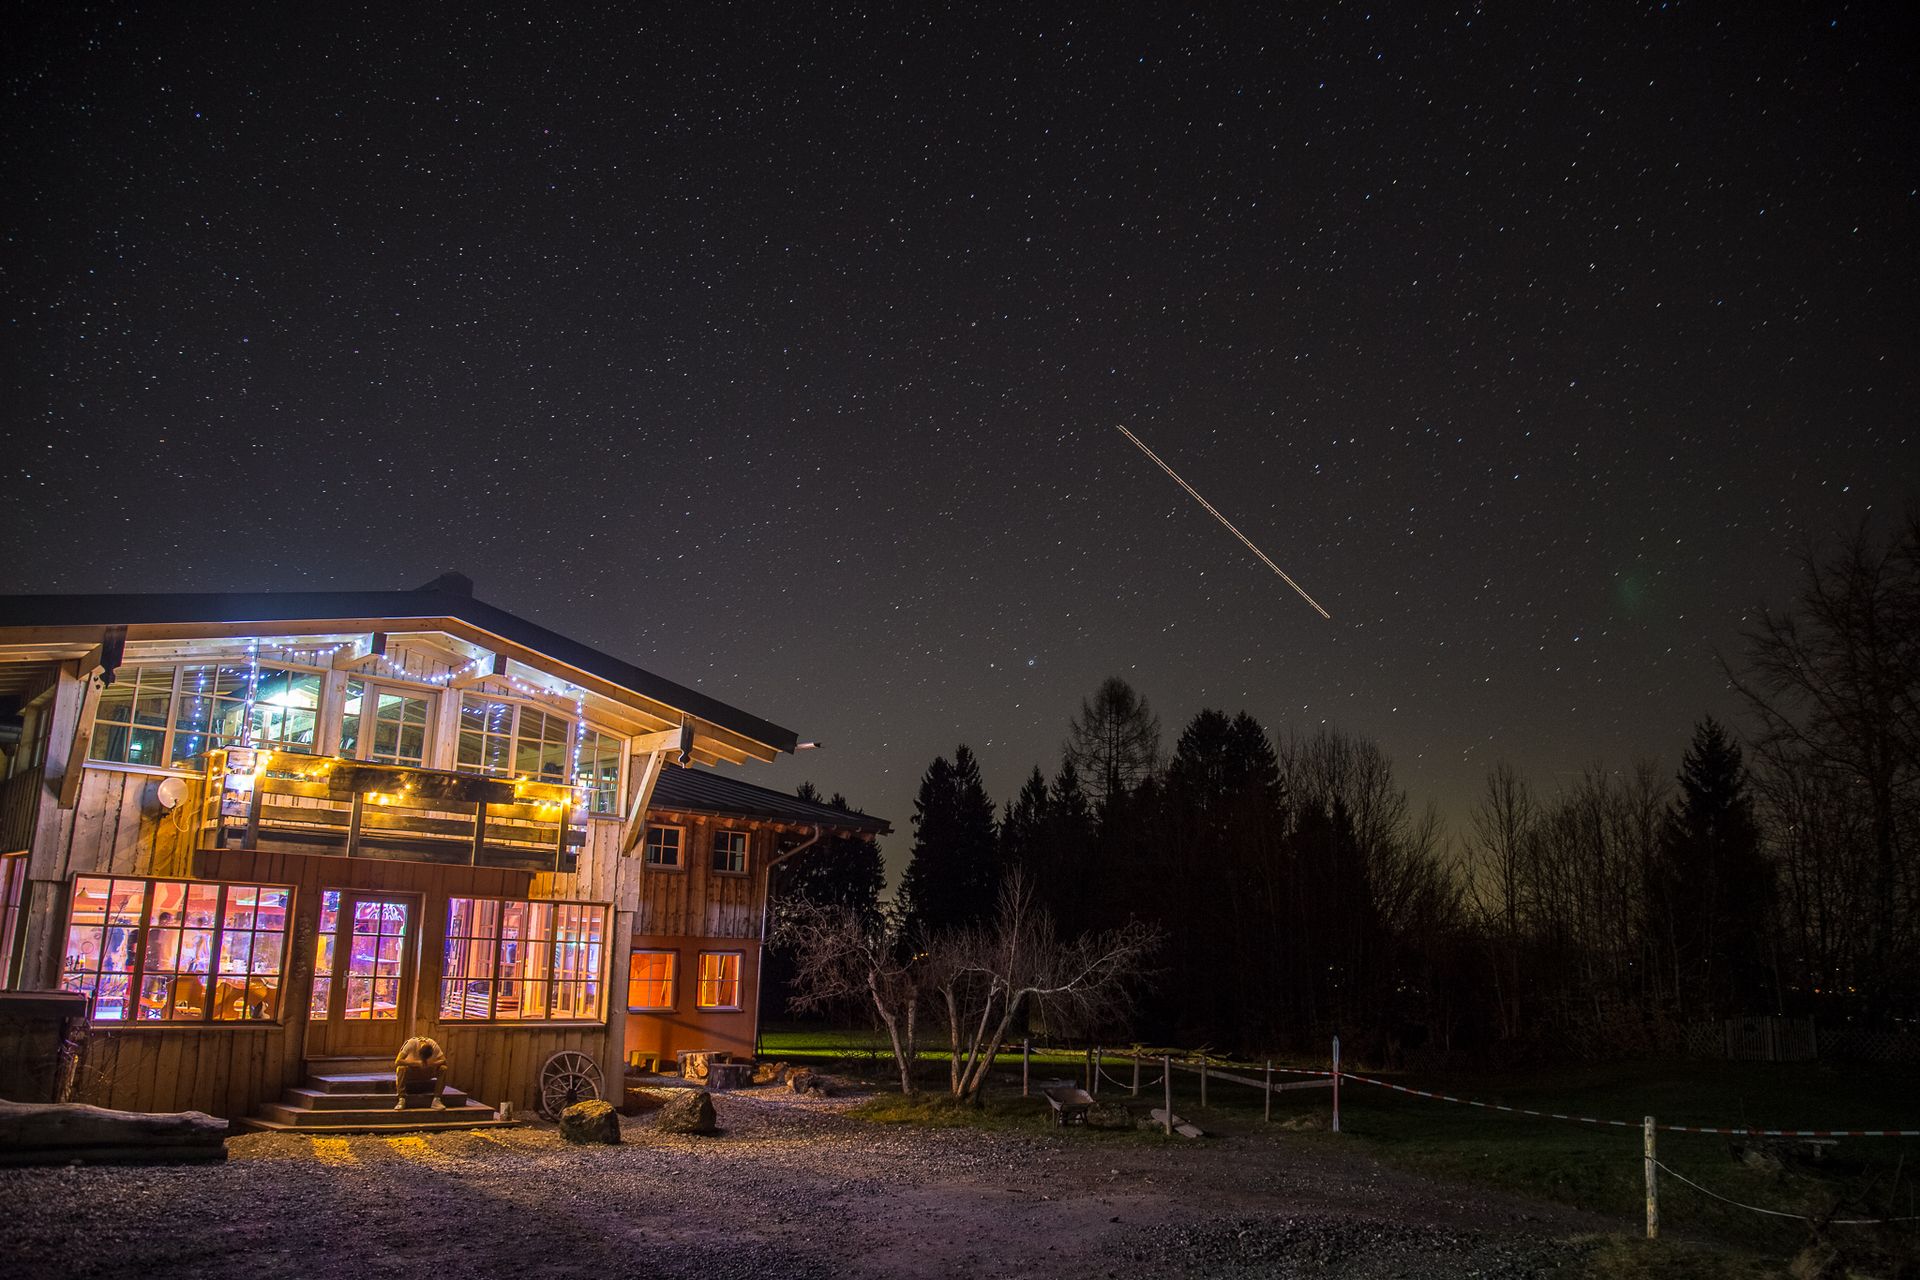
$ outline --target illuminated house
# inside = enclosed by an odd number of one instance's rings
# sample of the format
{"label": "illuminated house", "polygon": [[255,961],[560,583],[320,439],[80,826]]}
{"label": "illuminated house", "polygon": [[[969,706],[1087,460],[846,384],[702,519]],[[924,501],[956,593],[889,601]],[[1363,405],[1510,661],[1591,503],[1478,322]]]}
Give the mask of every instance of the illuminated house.
{"label": "illuminated house", "polygon": [[[328,1081],[377,1075],[407,1036],[432,1035],[448,1051],[452,1082],[473,1099],[535,1106],[543,1070],[556,1053],[584,1054],[616,1088],[622,1062],[692,1050],[752,1051],[757,1028],[757,981],[769,867],[827,833],[880,834],[887,825],[741,782],[715,768],[772,760],[797,746],[794,733],[474,600],[466,580],[452,574],[416,592],[0,597],[0,743],[7,750],[0,802],[0,986],[83,994],[92,1022],[75,1098],[138,1111],[190,1109],[307,1129],[326,1126],[306,1108],[331,1105],[335,1122],[379,1122]],[[444,1125],[492,1118],[490,1109],[457,1106]]]}

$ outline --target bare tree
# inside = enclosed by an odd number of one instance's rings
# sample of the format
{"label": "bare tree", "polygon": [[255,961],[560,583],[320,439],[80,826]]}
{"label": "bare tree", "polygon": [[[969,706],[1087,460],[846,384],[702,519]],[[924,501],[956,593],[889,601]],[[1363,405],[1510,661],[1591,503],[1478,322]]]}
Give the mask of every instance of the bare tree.
{"label": "bare tree", "polygon": [[1112,930],[1061,940],[1050,915],[1037,904],[1024,876],[1016,873],[1004,884],[994,916],[987,924],[945,933],[928,945],[928,973],[945,1007],[951,1051],[950,1088],[955,1099],[978,1100],[1000,1048],[1023,1012],[1030,1008],[1045,1010],[1054,1022],[1089,1028],[1124,1013],[1160,936],[1152,927],[1135,922]]}
{"label": "bare tree", "polygon": [[1069,723],[1069,736],[1064,747],[1065,758],[1075,766],[1097,811],[1104,812],[1148,779],[1159,761],[1160,725],[1147,703],[1124,679],[1109,676]]}
{"label": "bare tree", "polygon": [[801,902],[789,903],[779,926],[779,943],[792,953],[795,974],[790,1004],[794,1009],[816,1011],[852,1007],[870,1007],[887,1031],[903,1094],[916,1093],[913,1072],[918,1056],[918,1013],[928,988],[929,973],[924,957],[906,954],[895,919],[872,920],[847,905]]}

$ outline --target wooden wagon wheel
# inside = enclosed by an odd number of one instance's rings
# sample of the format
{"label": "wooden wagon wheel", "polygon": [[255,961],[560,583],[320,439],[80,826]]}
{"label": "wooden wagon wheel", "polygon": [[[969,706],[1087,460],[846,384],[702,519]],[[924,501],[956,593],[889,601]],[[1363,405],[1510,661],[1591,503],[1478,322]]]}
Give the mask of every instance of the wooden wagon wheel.
{"label": "wooden wagon wheel", "polygon": [[601,1096],[602,1077],[592,1057],[577,1051],[560,1051],[551,1055],[542,1067],[539,1079],[539,1112],[546,1119],[555,1121],[566,1108],[580,1101],[596,1099]]}

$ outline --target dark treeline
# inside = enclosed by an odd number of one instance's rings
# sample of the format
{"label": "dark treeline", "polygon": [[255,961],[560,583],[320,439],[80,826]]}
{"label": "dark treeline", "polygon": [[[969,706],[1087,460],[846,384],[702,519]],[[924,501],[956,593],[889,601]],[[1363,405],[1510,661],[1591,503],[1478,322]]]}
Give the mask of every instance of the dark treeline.
{"label": "dark treeline", "polygon": [[1106,681],[1071,719],[1052,775],[1037,767],[998,815],[966,747],[928,767],[916,804],[913,852],[896,907],[924,932],[981,919],[1006,875],[1019,868],[1066,933],[1141,920],[1163,931],[1158,975],[1131,1032],[1141,1038],[1249,1052],[1316,1047],[1337,1030],[1373,1058],[1424,1045],[1440,1051],[1626,1051],[1660,1044],[1680,1025],[1747,1013],[1813,1014],[1825,1021],[1888,1027],[1914,1018],[1920,963],[1920,696],[1920,525],[1887,540],[1862,531],[1825,559],[1808,558],[1803,589],[1789,613],[1761,613],[1726,673],[1747,704],[1746,734],[1702,718],[1683,760],[1595,770],[1548,793],[1505,764],[1492,770],[1465,830],[1447,834],[1432,811],[1414,807],[1376,743],[1331,729],[1275,734],[1243,711],[1199,710],[1168,743],[1146,700],[1119,678]]}

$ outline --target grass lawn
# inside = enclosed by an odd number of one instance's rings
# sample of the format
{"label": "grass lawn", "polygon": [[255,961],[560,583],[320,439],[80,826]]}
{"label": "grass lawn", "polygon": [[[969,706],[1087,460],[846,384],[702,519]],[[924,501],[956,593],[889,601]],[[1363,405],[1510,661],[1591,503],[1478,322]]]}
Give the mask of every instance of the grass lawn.
{"label": "grass lawn", "polygon": [[[1712,1254],[1637,1239],[1644,1212],[1641,1118],[1649,1113],[1662,1123],[1781,1128],[1920,1128],[1920,1110],[1909,1071],[1810,1064],[1627,1062],[1553,1068],[1509,1075],[1381,1076],[1409,1086],[1511,1105],[1627,1121],[1632,1128],[1599,1127],[1536,1119],[1406,1096],[1349,1081],[1342,1083],[1342,1134],[1329,1133],[1330,1094],[1321,1090],[1276,1094],[1273,1120],[1293,1131],[1286,1141],[1358,1145],[1387,1163],[1448,1179],[1480,1182],[1589,1209],[1619,1221],[1622,1235],[1602,1243],[1593,1256],[1594,1275],[1740,1277],[1772,1274],[1808,1240],[1804,1224],[1731,1208],[1669,1177],[1661,1180],[1662,1225],[1667,1233],[1721,1241],[1723,1251]],[[1821,1214],[1841,1204],[1840,1217],[1881,1217],[1897,1177],[1900,1214],[1917,1213],[1920,1139],[1839,1139],[1822,1164],[1757,1169],[1735,1158],[1731,1137],[1661,1133],[1657,1153],[1666,1166],[1731,1199],[1788,1213]],[[1001,1088],[983,1109],[956,1107],[944,1100],[877,1096],[858,1112],[874,1122],[1038,1128],[1050,1123],[1044,1103]],[[827,1064],[886,1083],[893,1075],[885,1043],[864,1032],[808,1029],[767,1035],[767,1056]],[[1175,1112],[1225,1138],[1263,1126],[1260,1090],[1213,1079],[1203,1110],[1196,1075],[1176,1072]],[[1035,1075],[1071,1076],[1084,1085],[1084,1056],[1073,1051],[1034,1055]],[[927,1052],[921,1069],[930,1089],[943,1087],[947,1055]],[[997,1075],[1018,1080],[1018,1054],[1000,1059]],[[1090,1140],[1159,1141],[1155,1135],[1100,1134]],[[1131,1065],[1107,1060],[1110,1076],[1130,1081]],[[1835,1236],[1849,1240],[1876,1229],[1833,1227]],[[1143,1088],[1142,1106],[1159,1106],[1162,1089]],[[1102,1093],[1122,1098],[1127,1091],[1108,1082]],[[1143,1079],[1155,1081],[1159,1068],[1149,1065]]]}

